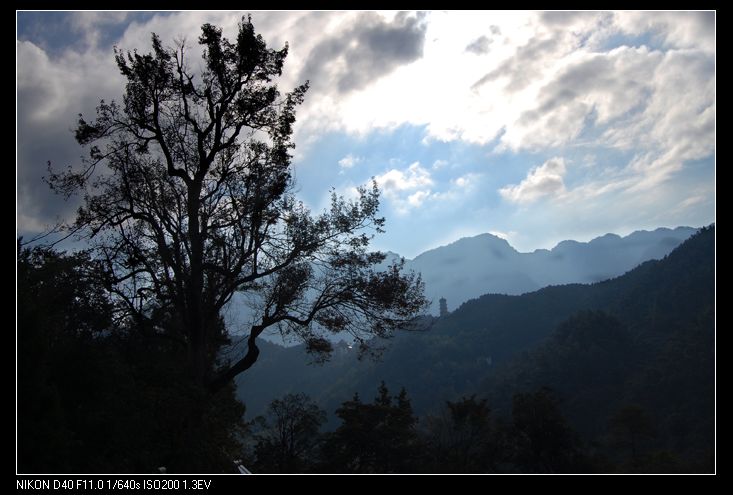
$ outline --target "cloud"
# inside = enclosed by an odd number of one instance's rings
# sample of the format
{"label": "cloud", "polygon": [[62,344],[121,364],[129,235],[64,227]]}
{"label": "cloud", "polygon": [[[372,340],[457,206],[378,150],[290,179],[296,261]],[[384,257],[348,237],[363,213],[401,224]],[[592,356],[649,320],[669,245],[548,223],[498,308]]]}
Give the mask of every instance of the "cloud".
{"label": "cloud", "polygon": [[466,46],[465,51],[478,55],[485,54],[489,52],[489,47],[491,43],[491,39],[484,35],[483,35],[476,39]]}
{"label": "cloud", "polygon": [[504,232],[495,230],[490,230],[489,233],[495,236],[511,242],[512,238],[516,236],[517,236],[517,232],[515,231]]}
{"label": "cloud", "polygon": [[704,195],[698,194],[700,195],[694,195],[689,197],[680,203],[680,207],[685,208],[703,203],[711,200],[711,196]]}
{"label": "cloud", "polygon": [[469,179],[466,177],[460,177],[456,179],[455,179],[454,183],[459,187],[467,187],[470,183]]}
{"label": "cloud", "polygon": [[342,94],[361,89],[378,79],[389,74],[398,67],[413,62],[422,56],[426,29],[421,16],[412,15],[402,12],[397,14],[390,23],[378,14],[371,12],[363,12],[347,26],[320,41],[311,51],[300,74],[300,79],[309,79],[314,87],[335,89]]}
{"label": "cloud", "polygon": [[486,73],[471,86],[474,91],[485,84],[497,81],[504,81],[503,90],[510,94],[519,92],[544,79],[548,74],[552,74],[568,55],[572,54],[587,44],[589,38],[597,31],[606,32],[603,28],[610,18],[610,14],[594,12],[542,12],[542,13],[530,15],[526,22],[530,26],[529,35],[525,38],[517,38],[510,41],[510,50],[494,65],[493,69]]}
{"label": "cloud", "polygon": [[374,178],[385,197],[392,202],[398,212],[405,213],[411,208],[418,207],[431,195],[431,187],[435,184],[429,171],[421,166],[419,162],[414,162],[405,170],[392,169]]}
{"label": "cloud", "polygon": [[[657,19],[656,12],[626,19],[612,13],[594,12],[568,13],[564,12],[492,14],[489,29],[488,18],[480,15],[458,16],[432,12],[424,19],[427,27],[422,57],[346,98],[321,98],[313,93],[313,105],[304,110],[302,129],[312,136],[318,129],[339,130],[361,135],[380,129],[393,129],[405,123],[425,127],[425,141],[459,141],[481,144],[498,142],[497,151],[535,151],[564,152],[558,148],[577,145],[621,147],[635,116],[643,112],[656,93],[670,86],[688,100],[695,91],[694,79],[704,80],[703,86],[714,85],[714,65],[710,64],[686,79],[685,87],[675,87],[675,77],[657,77],[657,67],[670,52],[645,46],[631,47],[615,42],[613,36],[619,33],[645,32],[639,19]],[[706,24],[691,13],[679,13],[664,22],[652,23],[655,31],[673,39],[694,41],[691,34]],[[490,52],[478,59],[466,48],[481,39],[494,40]],[[690,107],[673,101],[669,111],[681,106],[686,112]],[[711,57],[703,51],[693,51],[693,57]],[[686,29],[673,27],[676,18]],[[636,132],[636,145],[645,132]],[[662,125],[645,120],[660,131]]]}
{"label": "cloud", "polygon": [[439,205],[444,210],[450,203],[451,207],[460,208],[478,188],[482,175],[478,173],[467,173],[449,180],[439,181],[435,180],[430,171],[424,167],[419,162],[415,162],[403,170],[394,168],[374,178],[385,197],[398,214],[405,215],[418,207]]}
{"label": "cloud", "polygon": [[459,177],[453,180],[452,179],[452,183],[459,188],[464,190],[472,187],[479,178],[479,174],[470,173],[472,174],[467,174]]}
{"label": "cloud", "polygon": [[[430,205],[465,205],[469,200],[466,189],[480,190],[478,178],[448,174],[459,163],[464,174],[470,165],[461,152],[465,143],[487,146],[498,174],[483,175],[491,192],[500,189],[502,213],[513,213],[516,203],[525,211],[547,207],[538,199],[561,195],[563,207],[587,200],[599,201],[595,212],[604,212],[602,203],[623,194],[626,199],[646,198],[661,185],[671,191],[695,169],[687,164],[715,153],[715,13],[673,12],[566,13],[556,12],[386,14],[362,12],[254,12],[254,25],[271,47],[280,49],[287,40],[291,48],[279,86],[284,93],[309,76],[313,83],[296,121],[296,160],[319,149],[307,147],[332,131],[360,139],[367,134],[411,127],[422,131],[414,146],[448,146],[432,156],[419,152],[376,172],[388,185],[383,187],[385,201],[402,213]],[[54,40],[67,36],[68,44],[36,42],[30,34],[17,44],[18,225],[35,226],[52,223],[56,216],[72,213],[77,203],[51,196],[40,178],[49,159],[59,166],[76,163],[81,152],[71,133],[78,111],[90,115],[100,98],[120,99],[124,88],[110,51],[113,42],[122,48],[149,51],[151,30],[159,33],[166,44],[187,36],[193,68],[201,54],[196,42],[203,21],[220,25],[231,40],[242,13],[224,12],[185,12],[143,17],[75,13],[55,27]],[[572,182],[563,170],[539,165],[522,180],[501,177],[503,158],[530,151],[544,158],[560,155],[573,160]],[[360,182],[373,157],[356,146],[343,149],[339,165],[345,181]],[[579,167],[585,155],[596,155],[596,164]],[[701,202],[691,206],[701,212],[709,206]],[[494,226],[506,232],[515,227],[508,224]],[[422,165],[404,166],[420,158]],[[391,149],[379,156],[397,156]]]}
{"label": "cloud", "polygon": [[79,204],[79,198],[64,199],[53,194],[41,178],[47,174],[47,162],[51,161],[58,170],[72,164],[78,164],[84,151],[75,141],[71,131],[80,112],[91,116],[100,98],[111,99],[121,93],[122,81],[114,67],[112,57],[104,57],[92,50],[83,55],[69,51],[52,60],[43,49],[28,41],[19,41],[17,45],[17,204],[18,211],[17,224],[19,234],[36,233],[55,223],[59,218],[68,220]]}
{"label": "cloud", "polygon": [[92,47],[97,47],[100,41],[103,37],[104,30],[114,25],[118,25],[124,23],[131,14],[130,12],[112,11],[106,11],[102,12],[96,11],[84,11],[77,12],[69,18],[71,30],[82,36],[87,44]]}
{"label": "cloud", "polygon": [[563,179],[566,172],[565,162],[563,158],[557,157],[546,161],[540,166],[532,168],[529,172],[526,178],[517,185],[509,185],[499,190],[499,194],[505,199],[511,202],[522,204],[526,204],[534,202],[543,197],[560,195],[565,192],[565,185]]}
{"label": "cloud", "polygon": [[362,160],[360,157],[356,157],[351,154],[349,154],[344,157],[338,161],[339,166],[344,169],[348,169],[353,167]]}
{"label": "cloud", "polygon": [[566,29],[580,22],[582,23],[589,20],[593,21],[597,18],[598,14],[593,12],[552,11],[548,11],[538,14],[542,24],[555,28]]}
{"label": "cloud", "polygon": [[501,139],[502,145],[514,150],[522,148],[529,149],[561,146],[577,137],[585,128],[608,124],[634,110],[640,110],[647,102],[654,89],[651,84],[657,66],[663,58],[662,53],[651,51],[644,47],[638,48],[622,47],[607,53],[582,53],[576,55],[551,77],[537,90],[532,107],[525,109],[506,131]]}
{"label": "cloud", "polygon": [[[195,12],[158,14],[144,13],[116,13],[75,12],[59,16],[25,16],[28,23],[23,40],[17,41],[17,226],[19,233],[28,235],[55,223],[58,218],[71,219],[80,203],[80,198],[64,199],[53,194],[41,179],[47,173],[46,165],[49,160],[57,168],[80,164],[80,156],[87,152],[75,142],[72,130],[80,113],[92,118],[100,99],[120,101],[124,91],[124,81],[114,62],[113,43],[125,50],[150,51],[150,32],[157,32],[166,45],[172,45],[175,39],[188,38],[189,57],[192,67],[199,67],[201,50],[196,41],[203,22],[211,22],[224,28],[226,36],[235,36],[237,23],[242,18],[242,13],[222,12],[205,13]],[[317,13],[299,13],[280,15],[278,24],[273,22],[276,13],[258,13],[254,16],[269,30],[263,35],[271,46],[280,48],[287,38],[279,40],[277,29],[298,21],[303,28],[296,34],[306,37],[317,30],[313,23],[323,26],[324,20]],[[291,55],[286,66],[297,65]],[[341,16],[333,15],[325,20],[338,20]],[[286,81],[284,88],[293,87]],[[49,34],[44,38],[44,26]],[[308,48],[304,42],[299,49]]]}
{"label": "cloud", "polygon": [[614,12],[614,24],[620,32],[633,35],[648,33],[654,33],[668,48],[690,48],[701,49],[711,52],[715,52],[715,41],[716,13],[712,11],[698,12],[656,12],[652,13],[639,11],[635,12]]}
{"label": "cloud", "polygon": [[422,167],[419,162],[414,162],[404,171],[392,169],[381,175],[376,177],[377,182],[387,195],[411,190],[422,187],[428,187],[434,184],[429,171]]}
{"label": "cloud", "polygon": [[412,207],[420,207],[423,203],[431,194],[429,190],[420,190],[412,194],[407,197],[407,203]]}
{"label": "cloud", "polygon": [[512,93],[522,90],[541,75],[542,67],[538,66],[538,61],[542,62],[551,57],[559,50],[560,44],[558,39],[553,37],[533,38],[526,44],[518,48],[514,54],[506,59],[498,66],[483,76],[472,85],[471,89],[476,90],[485,84],[502,78],[507,81],[504,87],[505,91]]}
{"label": "cloud", "polygon": [[714,59],[699,51],[673,50],[661,56],[651,75],[649,83],[649,95],[640,111],[619,125],[607,129],[602,137],[605,144],[627,150],[635,150],[635,156],[626,168],[628,172],[636,174],[639,178],[636,188],[641,189],[653,187],[683,168],[685,162],[711,156],[715,151],[715,117],[716,113],[715,96]]}

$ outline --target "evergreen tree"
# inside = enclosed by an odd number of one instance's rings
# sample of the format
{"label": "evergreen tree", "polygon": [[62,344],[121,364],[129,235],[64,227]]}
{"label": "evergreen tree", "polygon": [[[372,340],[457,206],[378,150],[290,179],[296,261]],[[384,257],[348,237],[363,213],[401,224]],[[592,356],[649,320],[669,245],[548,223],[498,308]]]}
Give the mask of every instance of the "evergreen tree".
{"label": "evergreen tree", "polygon": [[322,453],[324,461],[323,469],[329,472],[370,473],[401,473],[414,471],[413,460],[417,453],[416,418],[413,413],[410,401],[404,388],[395,396],[391,396],[383,381],[378,390],[378,395],[372,404],[362,403],[357,394],[352,400],[344,402],[335,413],[343,422],[325,441]]}

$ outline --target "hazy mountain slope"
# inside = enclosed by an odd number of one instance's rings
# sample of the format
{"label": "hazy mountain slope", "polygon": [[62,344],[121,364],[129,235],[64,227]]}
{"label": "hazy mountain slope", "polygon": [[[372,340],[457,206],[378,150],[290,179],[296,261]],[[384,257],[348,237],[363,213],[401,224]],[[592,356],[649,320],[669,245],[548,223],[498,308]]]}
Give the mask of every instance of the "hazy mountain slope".
{"label": "hazy mountain slope", "polygon": [[[359,362],[345,344],[339,347],[333,361],[322,366],[305,366],[307,358],[301,347],[285,349],[271,344],[263,349],[259,363],[238,378],[239,396],[248,404],[251,413],[260,413],[269,401],[287,392],[302,391],[314,396],[330,413],[339,404],[357,392],[366,397],[372,397],[380,380],[386,380],[390,387],[406,386],[417,412],[424,413],[442,405],[442,401],[489,388],[486,384],[496,368],[512,360],[530,359],[530,354],[524,355],[550,337],[559,324],[581,310],[603,310],[619,319],[633,334],[633,341],[642,343],[644,349],[664,349],[673,332],[684,332],[701,312],[711,310],[714,299],[714,247],[710,230],[686,242],[664,260],[648,262],[621,277],[592,285],[551,286],[522,296],[486,295],[466,303],[447,317],[432,320],[432,326],[427,331],[400,334],[392,341],[381,362]],[[494,395],[511,398],[511,380],[506,377],[504,391]],[[533,386],[543,376],[535,375],[536,381],[525,368],[526,384]],[[491,387],[499,390],[504,386],[495,382]],[[650,353],[649,362],[656,360]]]}
{"label": "hazy mountain slope", "polygon": [[673,451],[688,458],[703,459],[711,454],[714,436],[714,400],[715,372],[714,361],[715,315],[714,230],[705,230],[688,241],[662,261],[648,262],[623,277],[594,286],[605,313],[584,313],[564,322],[533,350],[522,356],[517,356],[486,379],[479,389],[498,411],[509,411],[512,394],[534,390],[541,386],[549,386],[561,396],[566,413],[574,426],[590,438],[601,438],[613,413],[630,404],[642,407],[654,423],[655,436],[647,441],[651,447]]}
{"label": "hazy mountain slope", "polygon": [[488,293],[516,295],[536,290],[545,286],[573,283],[593,283],[620,275],[647,260],[662,258],[696,231],[690,227],[679,227],[675,229],[662,228],[652,231],[637,231],[623,238],[613,234],[608,234],[588,242],[564,241],[551,250],[539,250],[529,253],[519,253],[505,240],[489,234],[461,239],[449,245],[425,252],[407,263],[407,268],[422,273],[426,286],[426,296],[434,302],[431,313],[438,315],[437,300],[441,297],[446,297],[450,308],[455,308],[466,301]]}
{"label": "hazy mountain slope", "polygon": [[[563,241],[551,250],[542,249],[527,253],[519,253],[505,240],[490,234],[461,239],[451,244],[428,251],[406,262],[406,269],[421,273],[426,286],[426,297],[433,303],[429,313],[438,316],[438,299],[446,297],[449,310],[453,310],[465,302],[485,294],[503,294],[516,295],[531,292],[547,286],[575,283],[593,283],[621,275],[647,260],[662,258],[695,232],[691,227],[679,227],[674,229],[660,228],[653,231],[637,231],[625,237],[607,234],[587,242]],[[232,327],[249,327],[253,316],[242,297],[235,295],[234,303],[227,314],[227,320]],[[401,258],[397,253],[388,252],[383,267]]]}

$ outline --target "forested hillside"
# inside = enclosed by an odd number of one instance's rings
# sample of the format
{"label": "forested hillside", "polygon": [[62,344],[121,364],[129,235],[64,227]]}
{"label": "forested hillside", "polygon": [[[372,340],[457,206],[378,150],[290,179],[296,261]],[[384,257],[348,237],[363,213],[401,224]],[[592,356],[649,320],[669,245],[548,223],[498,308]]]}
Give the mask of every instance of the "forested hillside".
{"label": "forested hillside", "polygon": [[663,260],[647,262],[619,278],[590,285],[555,286],[520,296],[486,295],[469,302],[446,317],[428,320],[423,331],[401,334],[391,341],[380,362],[358,361],[346,344],[339,345],[332,361],[322,366],[306,366],[307,357],[301,348],[267,347],[267,357],[238,381],[238,395],[254,413],[261,412],[268,401],[287,392],[306,392],[330,413],[355,392],[369,396],[382,379],[392,388],[405,387],[418,414],[436,413],[446,401],[475,393],[488,398],[491,408],[502,414],[508,413],[514,394],[548,386],[557,392],[571,424],[588,439],[596,440],[606,432],[609,416],[626,405],[639,405],[651,416],[658,429],[654,443],[684,455],[708,455],[712,447],[714,376],[714,228],[704,228]]}

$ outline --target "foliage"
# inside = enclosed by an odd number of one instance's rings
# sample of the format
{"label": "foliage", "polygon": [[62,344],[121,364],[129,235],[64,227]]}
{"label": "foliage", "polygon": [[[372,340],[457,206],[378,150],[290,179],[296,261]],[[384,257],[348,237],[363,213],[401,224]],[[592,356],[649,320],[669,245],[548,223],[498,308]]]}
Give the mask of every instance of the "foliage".
{"label": "foliage", "polygon": [[580,463],[578,450],[579,440],[567,423],[559,408],[559,400],[549,388],[541,388],[533,393],[517,394],[513,397],[512,419],[516,440],[515,461],[527,472],[541,473],[568,472],[577,471]]}
{"label": "foliage", "polygon": [[323,464],[322,468],[327,472],[352,473],[400,473],[411,472],[416,469],[411,464],[417,453],[417,436],[416,427],[417,419],[413,414],[410,401],[404,388],[395,396],[391,396],[384,382],[378,388],[378,395],[371,404],[363,403],[356,394],[352,400],[344,402],[336,413],[343,423],[325,439],[322,451]]}
{"label": "foliage", "polygon": [[429,472],[466,473],[493,472],[500,453],[498,452],[501,441],[492,420],[486,399],[479,400],[473,395],[454,402],[446,401],[446,407],[440,415],[426,417],[426,443],[429,453]]}
{"label": "foliage", "polygon": [[84,252],[66,255],[45,248],[21,249],[18,259],[18,470],[23,473],[156,472],[158,467],[165,466],[169,472],[232,472],[231,461],[241,449],[238,439],[242,429],[243,406],[234,399],[233,386],[226,387],[213,397],[205,411],[200,411],[196,425],[191,425],[191,411],[201,408],[202,398],[198,389],[183,372],[178,344],[166,339],[151,339],[146,330],[135,326],[120,327],[113,324],[111,304],[94,273],[100,266]]}
{"label": "foliage", "polygon": [[[256,338],[270,326],[301,339],[313,353],[327,354],[331,349],[322,333],[348,331],[366,351],[373,336],[387,337],[396,329],[404,328],[425,305],[419,277],[402,273],[399,261],[381,272],[374,267],[385,260],[385,254],[367,251],[373,232],[381,232],[385,220],[378,216],[379,192],[376,186],[359,188],[358,199],[349,202],[333,194],[329,210],[315,216],[295,197],[291,166],[292,136],[296,107],[304,101],[307,83],[282,96],[275,81],[280,75],[289,49],[271,50],[245,17],[233,42],[223,37],[221,29],[206,23],[198,40],[203,47],[203,64],[191,62],[184,41],[169,49],[154,33],[151,54],[116,51],[116,63],[127,84],[122,103],[101,101],[93,122],[80,116],[75,139],[90,150],[83,170],[52,171],[47,182],[64,195],[84,193],[84,202],[71,229],[94,245],[94,255],[104,266],[106,288],[113,293],[115,316],[180,342],[188,360],[185,367],[199,385],[213,393],[254,363],[259,355]],[[221,322],[221,312],[239,290],[257,310],[245,354],[233,362],[219,361],[220,347],[227,342],[228,330]]]}
{"label": "foliage", "polygon": [[264,431],[257,436],[258,440],[255,450],[256,462],[253,466],[254,472],[294,473],[305,472],[312,468],[316,456],[319,436],[319,430],[326,418],[326,413],[322,410],[305,394],[287,394],[283,398],[274,400],[268,408],[269,423],[264,417],[258,417],[256,421]]}

